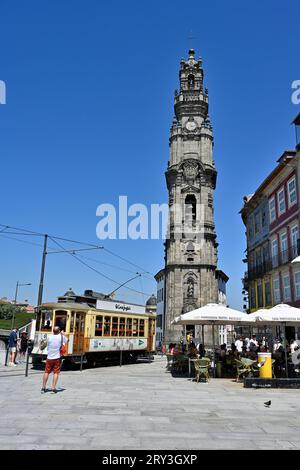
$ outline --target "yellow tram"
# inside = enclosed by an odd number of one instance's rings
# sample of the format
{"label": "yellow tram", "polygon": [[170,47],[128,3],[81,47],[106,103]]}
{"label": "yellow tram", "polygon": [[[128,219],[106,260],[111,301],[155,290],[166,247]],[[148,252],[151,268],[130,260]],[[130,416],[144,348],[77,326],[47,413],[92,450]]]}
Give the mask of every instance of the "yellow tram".
{"label": "yellow tram", "polygon": [[34,345],[32,355],[34,364],[39,362],[47,356],[47,349],[41,350],[40,346],[41,340],[52,334],[54,326],[59,326],[65,333],[68,339],[67,352],[64,357],[69,360],[76,363],[81,360],[93,364],[100,363],[108,358],[119,355],[122,350],[123,361],[135,361],[138,357],[155,351],[156,315],[152,313],[147,313],[144,306],[109,300],[97,301],[96,309],[85,304],[62,302],[42,304],[37,311],[35,325]]}

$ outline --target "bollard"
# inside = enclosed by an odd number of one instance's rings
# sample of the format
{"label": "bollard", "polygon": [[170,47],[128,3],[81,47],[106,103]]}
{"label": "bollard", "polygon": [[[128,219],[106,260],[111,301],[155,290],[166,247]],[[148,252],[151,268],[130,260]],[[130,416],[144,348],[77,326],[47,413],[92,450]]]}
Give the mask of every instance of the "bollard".
{"label": "bollard", "polygon": [[31,353],[33,349],[33,342],[32,340],[28,340],[27,355],[26,360],[25,377],[29,377],[28,376],[29,360]]}
{"label": "bollard", "polygon": [[120,368],[122,365],[122,348],[120,351]]}
{"label": "bollard", "polygon": [[7,366],[9,351],[9,343],[7,343],[6,355],[5,362],[5,366]]}
{"label": "bollard", "polygon": [[30,355],[29,351],[28,353],[27,351],[26,364],[25,373],[25,377],[28,377],[29,359]]}
{"label": "bollard", "polygon": [[80,367],[80,371],[82,372],[83,366],[83,353],[81,353]]}

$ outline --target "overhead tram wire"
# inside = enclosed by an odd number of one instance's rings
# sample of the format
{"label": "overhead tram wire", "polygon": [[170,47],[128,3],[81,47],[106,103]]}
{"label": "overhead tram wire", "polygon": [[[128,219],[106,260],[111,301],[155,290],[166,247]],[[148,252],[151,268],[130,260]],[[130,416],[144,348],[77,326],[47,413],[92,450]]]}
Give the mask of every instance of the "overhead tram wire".
{"label": "overhead tram wire", "polygon": [[43,247],[43,245],[41,244],[36,243],[24,240],[23,240],[13,237],[8,236],[2,233],[0,233],[0,237],[4,238],[9,239],[20,242],[20,243],[29,244],[34,246]]}
{"label": "overhead tram wire", "polygon": [[[130,273],[135,273],[135,271],[121,267],[114,265],[111,264],[103,261],[97,260],[94,258],[87,257],[83,255],[76,255],[78,256],[92,262],[110,267],[116,269],[117,269]],[[143,273],[142,275],[144,276]]]}
{"label": "overhead tram wire", "polygon": [[[103,273],[99,271],[82,260],[71,251],[66,249],[58,242],[53,238],[49,236],[50,239],[56,244],[65,252],[73,257],[79,262],[91,270],[110,281],[120,286],[121,283],[107,276]],[[139,294],[150,295],[150,294],[145,293],[129,287],[128,286],[124,286],[124,288]]]}
{"label": "overhead tram wire", "polygon": [[[54,242],[54,239],[71,243],[74,243],[99,249],[102,249],[111,255],[118,258],[127,263],[137,268],[142,271],[143,276],[149,279],[153,280],[152,278],[145,276],[148,274],[154,277],[154,274],[146,270],[140,266],[119,255],[108,249],[103,246],[101,246],[85,242],[65,238],[52,235],[48,235]],[[8,229],[13,230],[17,230],[23,232],[27,233],[17,233],[22,236],[26,235],[40,236],[45,237],[45,234],[40,232],[30,230],[8,225],[0,224],[0,227],[4,227],[0,232],[4,231]],[[14,239],[18,241],[22,240]]]}
{"label": "overhead tram wire", "polygon": [[136,267],[140,269],[142,269],[143,273],[153,275],[154,277],[154,274],[150,272],[145,270],[140,266],[136,264],[131,262],[125,258],[121,257],[121,256],[116,254],[104,247],[103,249],[112,255],[126,262],[131,265]]}
{"label": "overhead tram wire", "polygon": [[[16,241],[24,244],[28,244],[34,246],[40,247],[43,248],[43,244],[39,243],[31,242],[27,240],[23,240],[15,237],[7,236],[6,233],[11,233],[9,232],[4,232],[3,234],[1,230],[0,233],[0,237]],[[54,251],[49,251],[46,253],[50,254],[55,252]],[[28,235],[30,235],[29,233]]]}
{"label": "overhead tram wire", "polygon": [[[9,229],[16,230],[23,232],[28,232],[26,233],[18,233],[21,235],[35,235],[44,237],[46,233],[43,233],[17,227],[0,224],[0,227],[5,227],[5,229]],[[100,248],[100,246],[98,245],[80,241],[76,240],[69,239],[57,236],[51,235],[49,235],[49,239],[51,236],[52,240],[54,238],[58,240],[79,244],[87,246]]]}
{"label": "overhead tram wire", "polygon": [[[94,258],[87,257],[83,255],[76,255],[78,256],[92,262],[110,267],[116,269],[135,274],[135,271],[131,270],[121,267],[115,265],[111,265],[110,263],[103,262]],[[142,272],[141,275],[145,278],[152,281],[153,282],[155,282],[154,278],[148,276]]]}

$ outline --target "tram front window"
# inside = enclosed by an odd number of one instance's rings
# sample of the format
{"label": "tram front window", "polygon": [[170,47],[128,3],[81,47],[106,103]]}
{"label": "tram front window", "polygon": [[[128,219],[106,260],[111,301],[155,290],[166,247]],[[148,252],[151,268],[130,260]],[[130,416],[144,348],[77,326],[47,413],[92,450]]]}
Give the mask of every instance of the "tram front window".
{"label": "tram front window", "polygon": [[36,326],[37,331],[50,331],[52,330],[52,326],[53,314],[52,310],[48,310],[42,309],[37,313],[37,317]]}
{"label": "tram front window", "polygon": [[55,315],[55,321],[54,325],[55,327],[59,327],[61,331],[66,331],[67,317],[67,312],[61,311],[57,311]]}

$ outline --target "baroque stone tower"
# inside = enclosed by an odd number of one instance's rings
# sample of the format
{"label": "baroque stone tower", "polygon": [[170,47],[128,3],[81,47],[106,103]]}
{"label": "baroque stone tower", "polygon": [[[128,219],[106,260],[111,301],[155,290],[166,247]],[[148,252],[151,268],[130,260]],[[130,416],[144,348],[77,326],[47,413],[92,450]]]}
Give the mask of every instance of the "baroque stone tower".
{"label": "baroque stone tower", "polygon": [[[178,341],[183,326],[172,324],[173,319],[183,313],[187,312],[211,302],[218,303],[217,258],[217,246],[214,219],[213,194],[216,184],[217,173],[212,155],[213,141],[213,131],[208,112],[208,90],[203,88],[203,80],[204,76],[201,59],[196,60],[194,50],[190,48],[188,60],[181,59],[179,75],[180,83],[180,90],[175,92],[175,99],[174,108],[175,114],[170,132],[170,157],[166,174],[166,179],[169,196],[169,219],[168,232],[165,244],[165,267],[163,271],[165,282],[165,309],[164,330],[166,342]],[[195,335],[201,337],[196,329]]]}

